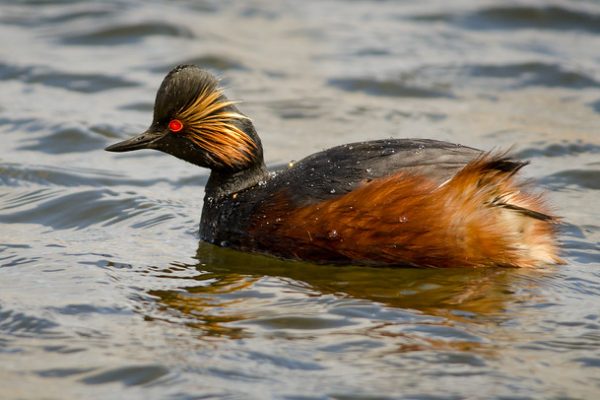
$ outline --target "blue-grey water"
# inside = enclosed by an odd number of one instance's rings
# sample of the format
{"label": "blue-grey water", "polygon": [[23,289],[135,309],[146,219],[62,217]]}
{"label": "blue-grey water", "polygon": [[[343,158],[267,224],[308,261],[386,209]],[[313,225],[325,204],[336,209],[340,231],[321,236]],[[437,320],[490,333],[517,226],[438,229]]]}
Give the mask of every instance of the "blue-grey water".
{"label": "blue-grey water", "polygon": [[[0,399],[505,399],[600,399],[600,2],[590,0],[328,1],[124,1],[4,1],[0,6]],[[513,148],[514,154],[531,161],[524,174],[547,191],[555,211],[564,217],[560,240],[567,265],[538,269],[424,270],[318,266],[249,255],[200,243],[197,232],[207,171],[151,150],[118,155],[102,151],[106,145],[144,130],[150,121],[155,92],[165,73],[178,63],[196,63],[220,75],[227,92],[253,120],[263,140],[268,165],[280,165],[339,143],[391,137],[437,138],[490,150]]]}

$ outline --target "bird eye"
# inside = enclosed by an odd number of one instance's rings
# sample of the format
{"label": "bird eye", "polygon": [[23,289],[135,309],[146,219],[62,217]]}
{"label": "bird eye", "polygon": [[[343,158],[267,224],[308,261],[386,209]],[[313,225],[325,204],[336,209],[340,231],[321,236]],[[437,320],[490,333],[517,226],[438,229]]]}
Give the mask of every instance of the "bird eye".
{"label": "bird eye", "polygon": [[168,127],[170,131],[175,133],[180,131],[182,130],[184,126],[182,122],[181,121],[177,119],[174,119],[169,122]]}

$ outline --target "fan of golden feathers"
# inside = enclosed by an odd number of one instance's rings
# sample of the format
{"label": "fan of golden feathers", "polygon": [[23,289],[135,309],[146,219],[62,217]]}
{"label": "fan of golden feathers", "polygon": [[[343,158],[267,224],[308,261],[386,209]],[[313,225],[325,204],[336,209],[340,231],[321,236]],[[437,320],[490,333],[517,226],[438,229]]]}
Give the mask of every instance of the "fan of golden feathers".
{"label": "fan of golden feathers", "polygon": [[213,89],[205,88],[191,104],[178,112],[176,118],[182,120],[186,128],[185,132],[188,138],[199,147],[207,151],[213,157],[225,165],[231,166],[249,163],[257,144],[237,125],[236,121],[250,119],[237,111],[232,111],[230,106],[236,103],[226,99],[220,88]]}

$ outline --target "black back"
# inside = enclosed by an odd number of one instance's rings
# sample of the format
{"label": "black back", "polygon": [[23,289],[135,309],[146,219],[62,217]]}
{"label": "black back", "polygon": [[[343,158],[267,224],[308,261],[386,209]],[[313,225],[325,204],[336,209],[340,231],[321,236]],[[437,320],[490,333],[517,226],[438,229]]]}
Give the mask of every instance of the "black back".
{"label": "black back", "polygon": [[423,139],[389,139],[347,144],[331,148],[305,158],[286,170],[280,172],[269,184],[271,191],[275,192],[285,187],[298,205],[305,205],[336,197],[352,191],[362,182],[391,175],[401,171],[422,175],[441,183],[448,179],[469,162],[481,155],[482,151],[472,148],[440,141]]}

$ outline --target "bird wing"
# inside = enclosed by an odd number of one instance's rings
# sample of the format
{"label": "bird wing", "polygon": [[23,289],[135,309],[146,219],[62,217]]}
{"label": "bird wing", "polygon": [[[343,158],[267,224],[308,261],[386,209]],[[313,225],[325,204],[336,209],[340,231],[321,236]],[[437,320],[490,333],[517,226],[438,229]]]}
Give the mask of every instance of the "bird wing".
{"label": "bird wing", "polygon": [[441,141],[422,139],[390,139],[347,144],[331,148],[304,158],[286,170],[280,171],[270,183],[277,187],[275,192],[285,189],[296,205],[305,205],[343,195],[353,190],[360,185],[375,179],[381,178],[401,172],[423,176],[442,184],[471,161],[481,156],[483,151],[472,148]]}

